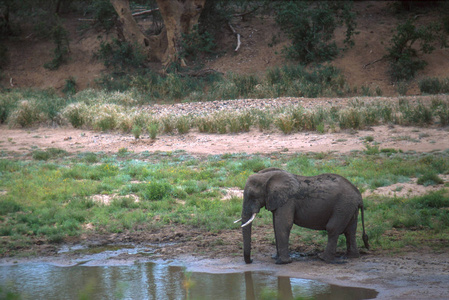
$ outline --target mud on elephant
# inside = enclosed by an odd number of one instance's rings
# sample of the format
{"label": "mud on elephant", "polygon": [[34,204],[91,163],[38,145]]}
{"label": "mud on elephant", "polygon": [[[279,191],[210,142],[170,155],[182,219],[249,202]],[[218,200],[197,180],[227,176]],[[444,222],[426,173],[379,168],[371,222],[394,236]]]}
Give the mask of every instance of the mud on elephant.
{"label": "mud on elephant", "polygon": [[276,264],[284,264],[292,262],[288,251],[290,230],[294,224],[307,228],[319,230],[326,230],[328,234],[328,242],[324,252],[318,256],[326,262],[332,262],[335,258],[338,238],[340,234],[345,234],[347,247],[346,256],[350,258],[359,257],[359,253],[356,242],[356,232],[359,208],[361,211],[361,216],[363,231],[363,240],[366,248],[369,248],[368,237],[365,232],[362,196],[358,189],[345,178],[335,174],[325,174],[309,177],[296,175],[277,168],[268,168],[250,176],[245,185],[242,213],[242,227],[244,247],[244,259],[246,263],[251,263],[251,233],[252,227],[251,223],[258,212],[263,207],[272,212],[277,253],[276,254]]}

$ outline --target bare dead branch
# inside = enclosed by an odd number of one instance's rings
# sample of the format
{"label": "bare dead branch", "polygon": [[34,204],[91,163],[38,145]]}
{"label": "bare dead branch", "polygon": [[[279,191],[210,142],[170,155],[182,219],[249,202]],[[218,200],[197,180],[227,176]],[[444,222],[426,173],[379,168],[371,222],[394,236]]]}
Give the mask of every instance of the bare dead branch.
{"label": "bare dead branch", "polygon": [[203,77],[208,75],[217,73],[222,74],[222,73],[213,69],[207,68],[209,69],[204,69],[190,72],[182,74],[179,75],[183,76],[198,77]]}
{"label": "bare dead branch", "polygon": [[385,59],[385,57],[383,57],[381,58],[368,63],[363,66],[363,69],[366,69],[367,66],[368,68],[368,66],[381,61]]}
{"label": "bare dead branch", "polygon": [[236,34],[237,40],[237,47],[235,49],[235,53],[240,48],[241,44],[240,38],[240,34],[236,32],[232,25],[228,22],[228,25],[231,30],[232,31],[235,36]]}
{"label": "bare dead branch", "polygon": [[147,14],[151,14],[155,12],[155,11],[159,11],[159,8],[155,8],[155,9],[146,10],[138,12],[132,14],[132,16],[139,16]]}

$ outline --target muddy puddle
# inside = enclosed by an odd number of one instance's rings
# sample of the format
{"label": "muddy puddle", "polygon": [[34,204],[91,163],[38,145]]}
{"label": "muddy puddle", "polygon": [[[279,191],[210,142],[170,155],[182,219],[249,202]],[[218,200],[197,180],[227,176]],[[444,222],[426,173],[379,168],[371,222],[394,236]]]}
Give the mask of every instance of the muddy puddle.
{"label": "muddy puddle", "polygon": [[[371,299],[376,297],[378,293],[374,290],[333,285],[314,280],[280,276],[276,276],[273,272],[257,271],[212,273],[196,268],[189,268],[189,265],[179,260],[122,260],[118,259],[124,254],[131,254],[142,253],[151,257],[151,251],[147,249],[130,248],[107,249],[99,248],[69,260],[31,261],[18,261],[0,265],[0,286],[4,290],[18,295],[23,299],[215,299],[296,299],[302,297],[317,299]],[[86,251],[81,248],[75,251]],[[63,249],[62,253],[69,252]]]}
{"label": "muddy puddle", "polygon": [[69,267],[54,265],[47,263],[23,263],[6,266],[0,266],[0,281],[3,287],[19,295],[24,299],[175,299],[265,299],[279,296],[278,299],[295,299],[299,297],[309,297],[313,299],[371,299],[376,297],[377,292],[369,289],[346,287],[332,285],[313,280],[285,277],[277,277],[267,272],[253,272],[218,274],[198,272],[190,272],[181,266],[172,265],[168,263],[155,263],[147,262],[121,266],[90,266],[78,265]]}

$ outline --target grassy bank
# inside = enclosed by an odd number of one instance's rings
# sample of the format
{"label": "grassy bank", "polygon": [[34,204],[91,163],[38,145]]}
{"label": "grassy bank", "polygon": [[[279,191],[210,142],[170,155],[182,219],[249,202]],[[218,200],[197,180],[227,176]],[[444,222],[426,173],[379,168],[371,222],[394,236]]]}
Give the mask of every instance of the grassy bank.
{"label": "grassy bank", "polygon": [[193,129],[207,133],[230,133],[245,132],[254,127],[261,131],[279,130],[286,134],[302,131],[333,132],[342,129],[360,129],[381,124],[389,124],[421,126],[431,125],[444,126],[449,125],[449,98],[445,95],[433,96],[425,103],[404,98],[397,101],[389,101],[372,99],[368,100],[354,98],[346,105],[329,105],[306,108],[299,104],[286,104],[282,106],[250,107],[241,107],[237,110],[225,109],[202,113],[195,111],[157,113],[147,109],[139,103],[139,96],[131,92],[118,92],[110,93],[102,91],[86,90],[69,99],[64,99],[49,95],[20,92],[13,92],[0,95],[0,121],[6,123],[11,127],[24,128],[39,125],[51,125],[70,126],[101,131],[117,131],[132,134],[137,138],[145,133],[153,137],[163,134],[184,134]]}
{"label": "grassy bank", "polygon": [[[150,230],[171,224],[184,224],[209,231],[240,230],[232,221],[240,217],[242,199],[237,197],[223,200],[231,188],[243,188],[248,175],[267,167],[279,167],[298,174],[311,175],[327,172],[338,173],[348,178],[362,191],[409,181],[412,177],[420,179],[422,184],[439,184],[439,174],[447,174],[449,170],[449,152],[445,151],[428,154],[402,153],[391,149],[358,151],[346,156],[326,153],[317,153],[289,155],[274,153],[268,156],[240,154],[229,154],[196,158],[185,152],[152,152],[132,153],[123,149],[114,156],[101,153],[70,154],[60,149],[32,150],[29,155],[20,160],[0,159],[0,242],[0,255],[14,254],[36,242],[62,243],[69,236],[78,236],[83,233],[118,233],[128,231]],[[449,220],[447,212],[449,205],[449,194],[446,190],[410,199],[406,198],[370,196],[365,199],[367,229],[373,248],[392,249],[412,245],[418,247],[424,243],[432,247],[448,247],[447,243],[438,242],[448,239]],[[314,231],[294,228],[302,241],[325,241],[325,236]],[[271,214],[262,209],[259,222],[271,225]],[[340,239],[340,246],[344,246],[344,239]]]}
{"label": "grassy bank", "polygon": [[[151,72],[143,74],[109,79],[108,84],[100,84],[101,90],[90,89],[77,92],[75,90],[62,96],[54,91],[18,90],[0,89],[0,123],[5,123],[11,127],[24,128],[40,125],[62,126],[69,125],[78,128],[94,129],[100,131],[119,131],[133,134],[137,137],[141,134],[149,134],[153,136],[165,133],[185,133],[192,129],[212,133],[244,132],[253,127],[263,130],[278,129],[287,134],[297,131],[310,130],[319,132],[350,128],[357,129],[379,124],[419,125],[436,124],[443,126],[449,125],[449,99],[447,95],[434,95],[429,103],[413,102],[403,98],[398,101],[373,101],[365,102],[362,97],[356,98],[346,106],[329,106],[312,109],[307,109],[298,104],[268,109],[250,108],[243,108],[238,111],[225,110],[207,114],[190,113],[157,115],[141,108],[158,103],[204,102],[217,100],[292,97],[335,97],[382,96],[381,91],[362,87],[359,91],[348,86],[338,69],[328,66],[318,66],[310,69],[297,65],[268,70],[259,77],[252,75],[241,75],[230,73],[225,75],[211,74],[204,77],[192,77],[173,74],[161,76]],[[429,86],[447,87],[447,79],[430,78],[422,81],[422,93],[447,93],[447,89],[430,89]]]}

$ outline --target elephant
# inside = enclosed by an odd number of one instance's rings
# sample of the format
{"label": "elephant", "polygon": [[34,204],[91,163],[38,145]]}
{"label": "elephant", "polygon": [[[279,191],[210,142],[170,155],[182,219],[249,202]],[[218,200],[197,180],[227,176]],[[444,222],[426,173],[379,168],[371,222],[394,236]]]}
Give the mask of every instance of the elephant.
{"label": "elephant", "polygon": [[363,200],[360,191],[350,182],[342,176],[334,174],[323,174],[315,176],[302,176],[293,174],[279,168],[269,168],[260,171],[248,177],[244,190],[241,219],[234,222],[241,221],[242,225],[244,260],[247,264],[252,263],[251,254],[251,238],[252,222],[259,211],[263,207],[272,212],[276,246],[276,264],[286,264],[292,262],[288,249],[290,232],[293,224],[310,229],[321,230],[326,230],[328,235],[328,242],[324,252],[317,256],[328,263],[335,262],[336,251],[339,234],[345,234],[347,247],[346,258],[356,258],[360,256],[356,242],[356,233],[359,209],[361,210],[361,218],[363,230],[363,240],[365,247],[369,249],[368,237],[365,232]]}

